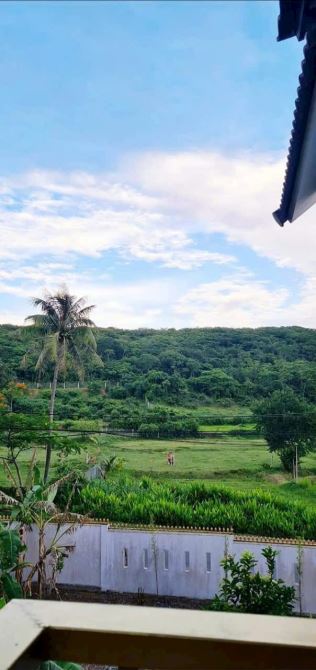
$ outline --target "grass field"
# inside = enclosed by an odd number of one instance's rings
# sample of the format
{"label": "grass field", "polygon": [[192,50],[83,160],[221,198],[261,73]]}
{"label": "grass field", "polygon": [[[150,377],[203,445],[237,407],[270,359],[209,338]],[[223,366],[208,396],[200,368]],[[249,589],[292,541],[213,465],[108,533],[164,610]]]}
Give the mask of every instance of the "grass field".
{"label": "grass field", "polygon": [[[177,407],[173,409],[180,414],[189,413],[204,420],[199,427],[200,431],[214,435],[191,439],[163,440],[135,439],[106,435],[98,435],[94,441],[87,442],[87,453],[101,459],[116,455],[124,460],[124,471],[128,474],[136,476],[149,475],[155,478],[182,481],[208,481],[232,487],[236,489],[261,489],[273,491],[290,499],[296,498],[316,506],[316,454],[310,454],[302,460],[301,476],[299,484],[292,483],[290,476],[282,470],[278,456],[274,454],[273,461],[264,440],[250,433],[255,427],[251,420],[251,412],[249,408],[236,405],[225,407],[214,404],[209,406],[194,408]],[[30,461],[31,450],[22,454],[21,463],[22,473],[26,473],[27,465]],[[231,424],[229,420],[237,416],[249,417],[249,424]],[[0,487],[10,485],[0,461]],[[166,455],[171,449],[175,456],[175,467],[168,466]],[[102,428],[102,421],[91,421],[91,426],[85,420],[85,428],[96,429]],[[74,463],[79,460],[85,461],[86,453],[84,450],[79,457],[69,457]],[[38,464],[44,463],[44,449],[38,452]],[[215,423],[217,418],[228,421],[224,423]],[[240,430],[243,434],[238,436],[231,434]],[[53,469],[58,461],[53,457]],[[0,449],[0,457],[5,452]]]}
{"label": "grass field", "polygon": [[[217,437],[186,440],[144,440],[109,436],[99,439],[97,445],[90,442],[87,446],[88,453],[103,458],[115,454],[124,460],[124,470],[129,474],[138,476],[149,475],[157,478],[184,481],[191,480],[210,481],[240,489],[249,489],[254,488],[274,491],[289,498],[294,498],[316,505],[316,454],[311,454],[302,460],[302,478],[299,485],[294,484],[281,468],[279,458],[274,454],[273,462],[263,439],[244,436],[237,437],[226,434]],[[175,467],[168,466],[166,457],[168,450],[172,450],[175,456]],[[3,469],[0,465],[0,486],[9,485]],[[21,463],[24,473],[31,454],[26,452]],[[44,458],[44,450],[38,453],[40,463]],[[85,452],[80,457],[85,459]]]}
{"label": "grass field", "polygon": [[222,425],[214,424],[206,424],[208,425],[203,424],[199,426],[199,431],[204,432],[213,432],[217,433],[228,432],[226,433],[237,431],[241,431],[245,432],[255,430],[255,424],[251,423],[244,424],[220,424]]}

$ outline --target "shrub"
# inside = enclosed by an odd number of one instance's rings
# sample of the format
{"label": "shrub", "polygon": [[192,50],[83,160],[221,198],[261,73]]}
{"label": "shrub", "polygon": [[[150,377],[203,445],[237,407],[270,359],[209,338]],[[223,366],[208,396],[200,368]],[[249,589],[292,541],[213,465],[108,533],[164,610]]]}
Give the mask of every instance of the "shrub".
{"label": "shrub", "polygon": [[239,561],[231,556],[225,557],[221,562],[227,576],[222,581],[220,592],[211,602],[210,609],[218,611],[237,611],[248,613],[279,615],[285,616],[292,614],[295,597],[295,588],[286,585],[283,580],[274,578],[276,556],[278,552],[267,546],[261,552],[266,561],[267,576],[254,571],[257,561],[250,552],[244,552]]}

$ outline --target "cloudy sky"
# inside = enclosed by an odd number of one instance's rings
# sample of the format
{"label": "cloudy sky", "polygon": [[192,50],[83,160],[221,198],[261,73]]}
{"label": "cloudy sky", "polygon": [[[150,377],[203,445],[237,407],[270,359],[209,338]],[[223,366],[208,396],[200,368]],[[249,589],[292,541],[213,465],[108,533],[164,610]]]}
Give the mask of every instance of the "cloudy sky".
{"label": "cloudy sky", "polygon": [[30,298],[66,283],[72,291],[96,304],[95,319],[99,326],[150,327],[298,325],[316,327],[316,207],[284,230],[275,225],[270,212],[278,208],[303,46],[294,40],[276,43],[278,2],[188,1],[55,2],[2,0],[0,12],[0,322],[21,323],[30,310]]}

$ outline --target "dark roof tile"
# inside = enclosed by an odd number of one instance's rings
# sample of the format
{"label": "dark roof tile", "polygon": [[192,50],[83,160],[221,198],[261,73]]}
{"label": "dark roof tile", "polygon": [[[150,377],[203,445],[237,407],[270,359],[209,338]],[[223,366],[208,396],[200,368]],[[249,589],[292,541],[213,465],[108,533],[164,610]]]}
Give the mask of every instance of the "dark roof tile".
{"label": "dark roof tile", "polygon": [[291,220],[291,204],[295,185],[298,173],[306,131],[316,80],[316,29],[307,34],[306,44],[304,48],[304,58],[302,62],[302,69],[299,79],[299,84],[295,106],[293,123],[287,160],[285,178],[282,192],[280,208],[273,213],[275,219],[282,227],[287,220]]}

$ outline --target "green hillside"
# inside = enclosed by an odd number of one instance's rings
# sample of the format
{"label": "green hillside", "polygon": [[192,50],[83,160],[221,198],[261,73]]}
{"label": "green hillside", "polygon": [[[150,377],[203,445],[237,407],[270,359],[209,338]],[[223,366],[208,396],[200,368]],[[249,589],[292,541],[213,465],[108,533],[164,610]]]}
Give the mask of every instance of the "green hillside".
{"label": "green hillside", "polygon": [[[316,397],[316,331],[297,327],[242,329],[207,328],[175,330],[144,330],[96,329],[98,352],[104,366],[91,357],[85,361],[87,383],[95,382],[99,386],[106,384],[108,397],[119,399],[131,398],[187,406],[201,405],[215,401],[226,402],[227,406],[232,402],[245,405],[278,389],[291,388],[298,394],[313,402]],[[10,379],[15,378],[29,383],[37,381],[34,370],[36,357],[34,346],[34,337],[29,328],[1,325],[0,330],[0,388]],[[70,363],[65,379],[68,383],[77,381],[76,374]],[[52,372],[48,369],[42,375],[42,383],[48,382]],[[22,360],[27,351],[27,357],[23,367]]]}

